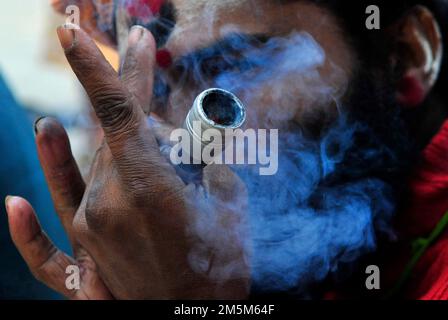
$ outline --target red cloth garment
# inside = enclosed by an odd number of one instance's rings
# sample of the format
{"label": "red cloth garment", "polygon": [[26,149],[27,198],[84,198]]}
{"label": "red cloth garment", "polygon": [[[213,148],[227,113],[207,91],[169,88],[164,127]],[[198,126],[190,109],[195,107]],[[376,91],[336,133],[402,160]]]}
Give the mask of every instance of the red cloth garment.
{"label": "red cloth garment", "polygon": [[[401,237],[409,241],[419,237],[426,238],[431,233],[448,210],[448,121],[446,121],[439,132],[423,152],[422,158],[410,180],[410,192],[409,203],[406,210],[401,214],[398,223],[398,230]],[[443,232],[425,252],[413,270],[412,275],[408,280],[403,293],[405,298],[414,299],[448,300],[448,227]]]}
{"label": "red cloth garment", "polygon": [[417,266],[414,273],[418,278],[414,278],[407,290],[405,297],[426,300],[448,300],[448,238],[445,234],[445,237],[437,242],[432,248],[430,248]]}

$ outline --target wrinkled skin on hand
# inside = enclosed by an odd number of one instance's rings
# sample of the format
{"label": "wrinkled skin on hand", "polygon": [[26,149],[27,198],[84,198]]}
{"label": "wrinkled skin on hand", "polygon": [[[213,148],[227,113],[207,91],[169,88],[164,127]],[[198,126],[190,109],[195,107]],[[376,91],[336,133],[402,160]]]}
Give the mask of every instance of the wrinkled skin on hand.
{"label": "wrinkled skin on hand", "polygon": [[[247,196],[243,184],[229,168],[219,165],[211,165],[203,169],[198,184],[183,180],[160,151],[158,131],[149,126],[147,119],[150,110],[143,110],[142,106],[149,106],[151,101],[155,50],[154,40],[150,32],[135,26],[130,34],[128,51],[119,77],[107,62],[86,31],[60,27],[58,34],[70,65],[86,91],[103,128],[105,139],[97,152],[87,183],[83,181],[72,155],[67,135],[61,125],[52,119],[44,118],[36,123],[36,140],[39,156],[57,212],[72,243],[74,256],[70,257],[56,248],[40,227],[32,207],[21,197],[9,197],[6,202],[12,239],[36,277],[52,288],[72,299],[137,299],[212,298],[235,299],[247,297],[250,284],[249,267],[246,261],[241,224],[245,217]],[[194,224],[205,215],[216,215],[216,221],[207,232],[213,234],[224,232],[229,235],[225,242],[215,243],[195,232]],[[79,290],[69,290],[65,285],[66,267],[70,265],[78,265],[81,271],[81,286]],[[200,248],[207,267],[200,271],[191,260],[191,251]],[[215,270],[229,265],[238,266],[234,276],[221,277]]]}

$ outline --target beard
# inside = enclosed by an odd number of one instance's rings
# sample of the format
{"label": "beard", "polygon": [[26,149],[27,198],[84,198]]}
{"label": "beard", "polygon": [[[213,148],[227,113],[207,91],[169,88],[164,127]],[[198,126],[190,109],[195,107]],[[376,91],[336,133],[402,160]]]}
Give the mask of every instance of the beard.
{"label": "beard", "polygon": [[233,168],[247,185],[249,196],[249,216],[248,221],[250,238],[247,243],[252,274],[254,295],[277,294],[281,293],[304,298],[314,297],[320,284],[329,279],[341,281],[351,274],[360,258],[375,251],[379,237],[391,238],[394,234],[391,223],[398,204],[401,187],[398,183],[406,171],[411,158],[412,150],[406,129],[393,95],[392,75],[378,75],[372,79],[372,70],[363,67],[351,85],[352,91],[337,119],[319,133],[318,137],[310,138],[300,127],[279,134],[279,146],[278,173],[273,176],[260,176],[256,167]]}
{"label": "beard", "polygon": [[[410,159],[410,142],[393,93],[393,74],[381,73],[385,64],[380,67],[376,64],[359,67],[357,75],[351,80],[349,96],[343,102],[338,101],[338,115],[324,112],[306,115],[309,124],[289,122],[279,130],[278,153],[278,172],[272,176],[260,176],[260,166],[232,166],[246,185],[249,197],[249,216],[241,219],[242,230],[248,228],[247,237],[244,231],[241,236],[250,269],[254,295],[284,294],[305,298],[315,297],[320,284],[331,278],[338,280],[347,278],[356,267],[357,262],[365,255],[375,251],[380,237],[393,237],[392,219],[397,209],[400,186],[398,182],[406,170]],[[334,96],[315,68],[326,56],[316,42],[307,34],[294,32],[286,38],[274,38],[254,44],[238,35],[228,37],[224,43],[183,58],[179,63],[184,73],[190,75],[197,83],[207,83],[199,69],[214,70],[214,86],[238,93],[244,102],[263,91],[262,83],[281,83],[285,75],[297,75],[294,89],[289,91],[280,85],[270,89],[288,102],[297,101],[296,92],[310,95],[317,101],[329,101]],[[214,215],[206,215],[195,218],[188,231],[202,240],[201,245],[225,254],[228,234],[213,223]],[[214,274],[219,274],[219,281],[240,276],[232,273],[236,267],[231,264],[215,267]],[[191,254],[189,261],[195,270],[201,270],[202,257]],[[210,57],[227,57],[223,67]],[[279,104],[271,107],[270,115],[276,119]],[[314,80],[312,87],[305,81],[300,81],[301,77]],[[213,61],[214,69],[207,66],[206,61]],[[219,205],[232,207],[232,202]],[[232,60],[236,50],[238,59]],[[241,65],[234,66],[239,61],[244,61]],[[255,77],[251,70],[258,70]],[[262,120],[259,127],[266,125]]]}

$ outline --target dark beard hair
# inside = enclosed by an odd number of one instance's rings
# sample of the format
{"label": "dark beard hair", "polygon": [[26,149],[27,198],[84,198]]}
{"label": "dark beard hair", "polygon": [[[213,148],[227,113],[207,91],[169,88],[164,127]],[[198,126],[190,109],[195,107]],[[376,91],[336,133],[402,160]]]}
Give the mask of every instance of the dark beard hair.
{"label": "dark beard hair", "polygon": [[357,261],[365,255],[375,251],[379,237],[394,237],[391,223],[400,198],[402,177],[406,172],[412,157],[412,148],[405,125],[393,95],[393,76],[368,67],[362,67],[352,83],[350,96],[337,120],[316,139],[307,138],[300,132],[280,134],[279,151],[279,171],[275,177],[259,177],[256,170],[236,170],[248,186],[250,202],[250,213],[253,277],[253,293],[255,297],[268,295],[313,298],[323,282],[330,279],[340,281],[348,277],[356,267]]}
{"label": "dark beard hair", "polygon": [[353,146],[346,152],[344,160],[339,165],[336,176],[329,180],[339,181],[375,177],[387,182],[395,187],[399,187],[398,182],[403,175],[407,172],[418,154],[411,140],[407,124],[404,119],[401,107],[396,103],[394,85],[396,76],[393,70],[388,70],[384,63],[381,68],[376,62],[374,65],[362,65],[358,70],[356,75],[352,81],[351,90],[347,104],[347,121],[361,126],[354,136]]}

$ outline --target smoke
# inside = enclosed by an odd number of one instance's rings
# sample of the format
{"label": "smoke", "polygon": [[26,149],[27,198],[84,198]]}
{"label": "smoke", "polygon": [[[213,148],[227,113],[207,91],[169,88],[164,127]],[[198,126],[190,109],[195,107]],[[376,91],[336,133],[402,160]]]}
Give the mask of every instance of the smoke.
{"label": "smoke", "polygon": [[[341,97],[345,90],[345,80],[337,89],[332,84],[346,77],[340,69],[333,65],[330,74],[323,80],[318,70],[326,61],[325,53],[315,40],[307,33],[294,32],[286,37],[263,40],[232,34],[215,46],[185,57],[181,62],[187,81],[196,81],[199,86],[209,86],[212,78],[212,85],[236,92],[251,110],[252,122],[261,127],[278,123],[281,134],[279,144],[279,171],[275,176],[265,177],[258,175],[258,168],[234,166],[235,170],[244,181],[248,189],[249,200],[248,217],[238,216],[239,223],[230,234],[223,229],[214,213],[213,207],[194,219],[189,231],[201,239],[190,255],[190,262],[195,270],[207,270],[208,275],[220,281],[240,277],[238,270],[244,270],[241,262],[248,261],[255,291],[260,293],[290,291],[305,297],[311,287],[331,276],[337,276],[341,265],[353,265],[362,256],[375,250],[378,232],[391,236],[390,222],[395,210],[394,190],[377,172],[391,172],[400,166],[399,158],[368,125],[350,116],[349,108],[344,106]],[[337,119],[316,138],[307,136],[301,127],[290,124],[298,112],[290,106],[298,104],[303,111],[317,106],[321,108],[332,103],[337,106]],[[227,256],[233,248],[222,244],[234,243],[236,238],[245,249],[245,259],[230,261],[212,266],[206,263],[209,256],[197,254],[216,250],[215,255]],[[268,93],[272,104],[257,106],[259,96]],[[215,205],[222,207],[234,205],[215,199]],[[372,97],[372,103],[380,102]],[[350,106],[362,109],[366,106]],[[396,119],[390,116],[389,123]]]}
{"label": "smoke", "polygon": [[[365,164],[368,168],[384,165],[379,158],[384,158],[386,149],[356,146],[357,136],[371,134],[365,126],[350,122],[342,115],[321,140],[308,140],[296,133],[286,133],[280,138],[279,157],[279,172],[273,176],[260,176],[256,166],[234,166],[234,170],[246,185],[248,197],[248,208],[243,212],[245,192],[228,202],[216,196],[206,196],[198,201],[197,194],[204,194],[203,190],[196,190],[188,231],[196,242],[188,256],[193,270],[206,275],[219,283],[244,277],[245,265],[249,264],[254,292],[260,293],[289,292],[301,297],[309,297],[311,288],[329,277],[341,277],[340,270],[342,265],[347,272],[347,265],[353,267],[360,257],[375,250],[377,242],[377,235],[394,236],[390,225],[395,209],[394,190],[387,182],[358,167],[353,167],[356,177],[348,180],[340,177],[341,172],[350,167],[349,158],[356,152],[367,154]],[[223,223],[224,215],[231,215],[233,223]],[[244,252],[240,255],[241,246]]]}
{"label": "smoke", "polygon": [[[233,249],[222,244],[234,243],[237,238],[245,249],[245,259],[211,266],[206,263],[209,256],[197,254],[197,246],[192,251],[189,261],[196,271],[208,265],[207,271],[220,281],[241,277],[242,261],[249,261],[254,291],[261,293],[289,291],[301,296],[307,296],[312,286],[338,274],[341,265],[354,265],[360,257],[375,250],[379,232],[389,237],[394,235],[390,225],[395,209],[394,188],[381,177],[395,171],[401,166],[398,152],[389,147],[367,122],[354,119],[349,110],[356,108],[368,112],[368,105],[345,106],[341,100],[346,88],[347,76],[336,66],[330,64],[331,71],[324,80],[318,71],[326,61],[325,52],[308,33],[292,32],[289,36],[269,39],[249,38],[236,34],[227,35],[219,44],[186,57],[181,62],[187,80],[197,82],[199,86],[213,85],[237,93],[248,107],[252,125],[262,128],[279,128],[279,171],[275,176],[265,177],[259,175],[258,166],[233,166],[235,171],[247,186],[249,198],[248,217],[239,217],[240,224],[230,234],[220,226],[212,212],[221,212],[211,209],[193,219],[189,231],[200,239],[197,243],[203,253],[216,250],[215,254],[225,256]],[[303,129],[303,119],[298,120],[299,125],[290,124],[298,116],[316,107],[331,114],[334,106],[337,117],[315,137],[311,137]],[[385,123],[380,116],[369,112],[371,122],[380,121],[383,129],[392,128],[396,115],[389,111]],[[382,96],[373,90],[371,104],[378,102],[376,112],[381,112],[382,97],[374,99],[373,95]],[[228,208],[236,204],[215,199],[215,206]],[[267,94],[271,98],[261,106],[259,97]],[[318,112],[317,117],[332,117]],[[300,105],[298,110],[290,107]],[[334,85],[339,79],[339,88]],[[399,128],[399,120],[394,124]],[[394,110],[393,105],[386,105]]]}
{"label": "smoke", "polygon": [[[176,84],[177,88],[182,88],[184,84],[194,83],[198,88],[206,88],[213,86],[229,90],[242,99],[249,109],[249,127],[256,128],[267,128],[278,125],[278,121],[287,121],[298,115],[300,111],[309,110],[317,105],[321,109],[338,99],[345,90],[346,75],[335,65],[325,65],[326,56],[323,50],[308,33],[293,31],[288,36],[268,38],[261,36],[248,36],[238,31],[234,28],[227,28],[221,40],[213,45],[185,56],[175,62],[175,67],[181,71]],[[331,69],[326,79],[321,78],[319,70],[325,66]],[[177,93],[174,89],[171,93],[174,102],[178,93],[185,100],[185,93],[180,89]],[[300,106],[299,110],[290,106]],[[333,85],[338,81],[338,86]]]}
{"label": "smoke", "polygon": [[[392,190],[385,182],[374,177],[330,182],[332,176],[338,174],[338,167],[343,164],[347,154],[354,145],[355,135],[362,131],[362,127],[340,118],[321,141],[307,141],[294,134],[287,134],[283,137],[279,155],[279,173],[270,179],[257,175],[250,170],[237,170],[248,186],[250,198],[250,227],[252,254],[250,259],[254,286],[257,292],[276,292],[291,291],[303,295],[311,285],[321,282],[330,275],[336,275],[341,264],[353,263],[364,254],[371,252],[376,248],[376,232],[392,233],[389,225],[395,208]],[[382,156],[378,150],[364,150],[378,156]]]}
{"label": "smoke", "polygon": [[[392,235],[391,220],[396,209],[395,189],[386,177],[393,177],[402,167],[403,154],[398,151],[406,148],[406,139],[395,133],[400,130],[400,120],[392,110],[396,110],[388,99],[387,90],[380,92],[369,86],[364,92],[364,99],[343,100],[349,84],[353,85],[353,79],[330,61],[322,48],[309,33],[294,31],[283,37],[248,36],[243,34],[234,25],[222,28],[222,39],[213,45],[193,52],[177,60],[174,65],[178,77],[167,85],[168,80],[160,73],[157,77],[155,92],[156,98],[161,101],[160,96],[168,94],[173,108],[187,104],[202,90],[211,87],[218,87],[234,92],[248,107],[248,128],[279,129],[279,170],[275,176],[260,176],[257,166],[236,166],[232,168],[244,182],[247,189],[247,199],[244,192],[230,201],[204,194],[202,187],[191,191],[204,197],[201,202],[195,195],[194,209],[187,232],[196,240],[188,258],[192,269],[220,282],[244,277],[244,265],[249,264],[254,291],[259,293],[288,292],[307,297],[312,287],[330,277],[338,275],[342,265],[355,265],[359,257],[376,250],[378,234]],[[231,228],[223,228],[221,212],[228,212],[232,217]],[[320,128],[310,134],[308,128],[317,124]],[[246,199],[248,203],[247,211],[242,211]],[[327,71],[324,78],[321,72],[324,67]],[[357,79],[366,84],[368,79]],[[212,252],[213,264],[209,261]]]}

